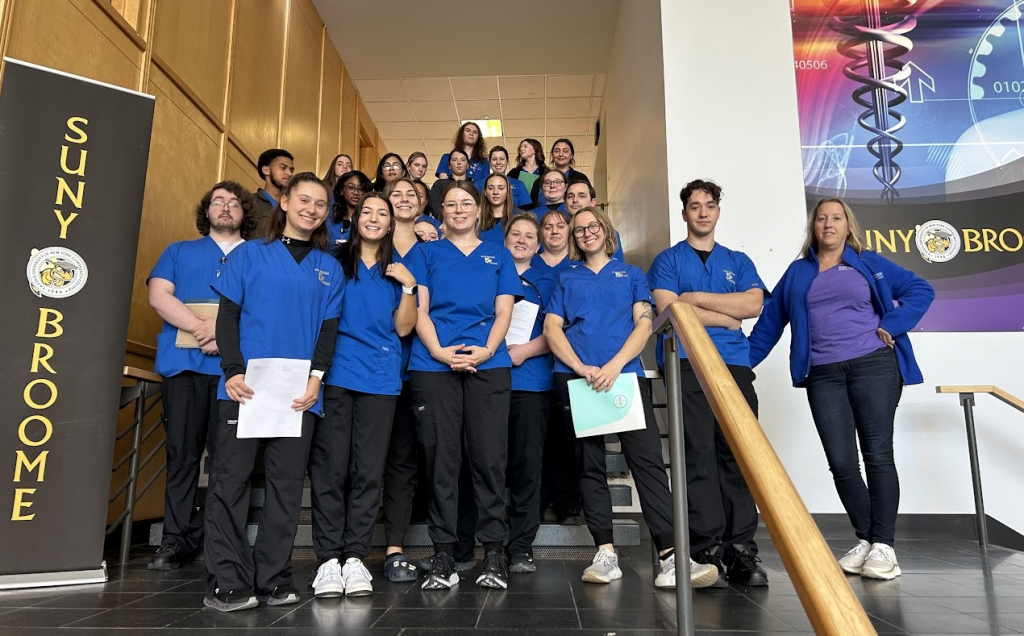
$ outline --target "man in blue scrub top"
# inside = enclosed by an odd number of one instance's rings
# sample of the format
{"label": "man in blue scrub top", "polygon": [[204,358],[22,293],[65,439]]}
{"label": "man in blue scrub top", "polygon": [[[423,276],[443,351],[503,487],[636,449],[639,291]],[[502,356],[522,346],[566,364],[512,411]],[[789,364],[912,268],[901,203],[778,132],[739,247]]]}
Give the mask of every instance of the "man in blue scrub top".
{"label": "man in blue scrub top", "polygon": [[289,183],[294,172],[293,157],[291,153],[282,149],[269,149],[260,154],[257,164],[257,169],[260,177],[264,182],[264,187],[257,190],[253,195],[255,206],[255,218],[257,224],[267,217],[277,206],[282,194]]}
{"label": "man in blue scrub top", "polygon": [[[767,291],[752,262],[745,254],[725,248],[715,242],[715,229],[720,213],[721,188],[711,181],[695,180],[686,185],[680,194],[688,233],[687,239],[664,251],[656,257],[648,273],[648,278],[659,313],[678,300],[690,304],[707,330],[753,412],[757,415],[757,397],[753,387],[754,374],[750,368],[748,342],[741,328],[741,320],[757,317],[760,313]],[[729,581],[746,586],[764,586],[768,584],[766,572],[759,566],[754,536],[757,526],[756,506],[727,442],[684,352],[680,348],[683,416],[687,424],[684,431],[685,443],[691,556],[697,563],[714,563]],[[715,587],[724,587],[728,584],[721,578]],[[659,364],[663,364],[663,354],[659,349]]]}
{"label": "man in blue scrub top", "polygon": [[[211,455],[215,438],[212,428],[217,422],[218,407],[216,395],[221,361],[215,336],[215,318],[202,314],[195,304],[218,304],[211,289],[229,252],[242,243],[243,225],[249,233],[254,222],[252,197],[244,188],[235,182],[227,181],[217,184],[205,194],[195,211],[197,229],[203,238],[173,243],[161,255],[147,281],[150,305],[164,320],[163,330],[158,336],[155,369],[163,378],[162,400],[165,414],[167,470],[163,535],[160,548],[147,567],[154,570],[174,570],[192,561],[202,535],[203,521],[194,504],[202,454],[209,440]],[[190,334],[197,342],[190,347],[177,347],[178,332]]]}
{"label": "man in blue scrub top", "polygon": [[[566,189],[565,200],[566,211],[571,219],[581,209],[585,207],[597,207],[596,191],[589,181],[585,177],[570,180]],[[624,262],[624,258],[621,237],[616,229],[616,250],[612,258]]]}

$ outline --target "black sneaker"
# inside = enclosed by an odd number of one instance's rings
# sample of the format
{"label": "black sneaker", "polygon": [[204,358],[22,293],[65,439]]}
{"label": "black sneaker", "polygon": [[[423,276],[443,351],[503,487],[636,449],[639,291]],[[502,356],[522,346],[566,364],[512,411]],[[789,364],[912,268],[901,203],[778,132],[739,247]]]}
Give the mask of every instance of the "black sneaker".
{"label": "black sneaker", "polygon": [[716,582],[708,587],[713,588],[727,588],[728,586],[725,575],[725,567],[721,558],[719,555],[718,546],[713,546],[695,553],[692,557],[695,562],[699,564],[709,564],[714,565],[718,570],[718,577]]}
{"label": "black sneaker", "polygon": [[476,580],[477,584],[482,587],[501,589],[507,589],[508,583],[508,573],[503,555],[497,551],[490,551],[485,555],[482,573]]}
{"label": "black sneaker", "polygon": [[187,551],[175,544],[163,544],[152,558],[147,566],[149,570],[170,571],[175,570],[194,561],[194,553]]}
{"label": "black sneaker", "polygon": [[298,590],[293,586],[289,584],[278,585],[271,593],[262,596],[262,600],[269,606],[278,606],[298,603],[300,599]]}
{"label": "black sneaker", "polygon": [[738,585],[753,587],[768,586],[768,579],[766,571],[758,565],[760,559],[747,546],[733,545],[726,552],[726,577],[728,581]]}
{"label": "black sneaker", "polygon": [[433,556],[430,572],[420,587],[426,590],[449,589],[459,582],[459,576],[455,569],[455,563],[452,557],[446,552],[441,551]]}
{"label": "black sneaker", "polygon": [[515,573],[531,573],[536,571],[536,567],[531,553],[521,553],[510,556],[511,563],[509,571]]}
{"label": "black sneaker", "polygon": [[[464,572],[474,570],[477,566],[477,562],[474,556],[470,554],[470,556],[460,560],[456,560],[454,568],[456,572]],[[418,569],[428,572],[433,568],[433,557],[425,557],[427,558],[420,559],[417,564]]]}
{"label": "black sneaker", "polygon": [[258,607],[259,602],[252,590],[234,590],[222,592],[217,588],[213,596],[204,597],[204,605],[222,612],[230,612],[250,609]]}

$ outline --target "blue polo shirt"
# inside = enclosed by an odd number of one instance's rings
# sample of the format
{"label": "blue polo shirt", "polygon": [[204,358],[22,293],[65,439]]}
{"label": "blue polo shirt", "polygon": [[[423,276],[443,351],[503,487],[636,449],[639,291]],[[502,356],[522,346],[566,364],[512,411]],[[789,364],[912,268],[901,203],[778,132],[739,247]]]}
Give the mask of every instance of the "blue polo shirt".
{"label": "blue polo shirt", "polygon": [[[530,358],[517,367],[512,368],[512,391],[542,392],[553,389],[553,356],[550,353]],[[531,340],[542,335],[546,308],[549,304],[555,281],[551,274],[531,268],[519,275],[522,283],[522,302],[527,301],[538,305],[539,309],[531,336]]]}
{"label": "blue polo shirt", "polygon": [[[174,283],[174,297],[185,303],[208,303],[217,304],[219,300],[210,288],[215,283],[227,258],[219,245],[210,236],[197,239],[173,243],[164,250],[147,279],[158,278]],[[162,330],[157,337],[157,352],[154,370],[163,377],[172,377],[186,371],[221,376],[220,355],[206,355],[199,349],[182,349],[175,346],[178,329],[165,321]]]}
{"label": "blue polo shirt", "polygon": [[[612,259],[598,273],[593,272],[582,263],[577,263],[560,274],[547,309],[547,314],[559,316],[565,321],[564,332],[573,350],[584,364],[600,367],[607,363],[619,352],[634,328],[633,305],[641,301],[652,302],[647,280],[640,268]],[[622,372],[635,372],[642,377],[643,369],[639,355],[624,366]],[[556,358],[554,373],[574,373],[569,367]]]}
{"label": "blue polo shirt", "polygon": [[[769,294],[750,258],[741,252],[731,250],[716,243],[705,263],[691,246],[684,240],[660,253],[654,260],[648,273],[650,288],[666,290],[678,295],[687,292],[734,293],[757,289],[764,290],[766,302]],[[750,367],[749,344],[743,330],[732,330],[721,327],[707,327],[707,331],[726,364]],[[657,357],[659,367],[665,363],[660,338]],[[679,347],[680,358],[686,359],[686,353]]]}

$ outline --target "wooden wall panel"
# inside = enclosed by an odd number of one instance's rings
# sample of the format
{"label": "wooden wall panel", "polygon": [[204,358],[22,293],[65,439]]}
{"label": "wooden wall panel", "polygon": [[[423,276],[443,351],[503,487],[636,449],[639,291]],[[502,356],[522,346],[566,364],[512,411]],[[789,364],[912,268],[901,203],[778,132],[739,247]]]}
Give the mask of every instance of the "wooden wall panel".
{"label": "wooden wall panel", "polygon": [[[125,34],[118,29],[102,11],[89,0],[82,6],[70,0],[50,0],[39,2],[29,0],[15,3],[13,12],[10,39],[4,55],[116,85],[134,89],[138,87],[143,55]],[[96,23],[106,19],[109,28],[98,27]]]}
{"label": "wooden wall panel", "polygon": [[317,139],[319,124],[320,81],[322,30],[316,32],[297,8],[297,3],[293,3],[290,16],[287,42],[286,71],[284,77],[284,104],[280,140],[280,146],[293,154],[296,172],[317,170]]}
{"label": "wooden wall panel", "polygon": [[317,164],[317,174],[325,175],[332,159],[340,153],[341,113],[341,61],[325,31],[324,60],[321,81],[321,96],[319,156]]}
{"label": "wooden wall panel", "polygon": [[359,148],[356,133],[357,108],[356,104],[357,94],[355,86],[346,70],[343,77],[341,125],[342,129],[341,140],[341,152],[350,155],[354,161],[358,161]]}
{"label": "wooden wall panel", "polygon": [[374,145],[377,137],[377,133],[376,128],[360,96],[357,95],[358,122],[361,129],[360,134],[365,133],[365,138],[370,145]]}
{"label": "wooden wall panel", "polygon": [[236,2],[234,45],[231,76],[231,98],[228,110],[228,125],[248,155],[255,160],[262,151],[278,145],[281,79],[284,53],[284,29],[288,7],[287,0],[245,0]]}
{"label": "wooden wall panel", "polygon": [[155,30],[153,43],[154,51],[188,87],[191,91],[223,120],[226,101],[227,71],[230,38],[225,36],[230,32],[232,13],[232,0],[164,0],[156,3]]}
{"label": "wooden wall panel", "polygon": [[156,102],[133,291],[129,329],[129,340],[155,347],[155,337],[162,325],[160,318],[149,306],[146,278],[159,256],[170,242],[199,237],[195,227],[194,207],[206,190],[217,181],[219,156],[219,135],[210,135],[212,125],[187,98],[158,68],[152,67],[148,91],[156,96]]}
{"label": "wooden wall panel", "polygon": [[236,181],[251,192],[255,193],[256,190],[263,185],[262,181],[258,179],[255,163],[251,162],[234,144],[228,142],[224,170],[223,179]]}

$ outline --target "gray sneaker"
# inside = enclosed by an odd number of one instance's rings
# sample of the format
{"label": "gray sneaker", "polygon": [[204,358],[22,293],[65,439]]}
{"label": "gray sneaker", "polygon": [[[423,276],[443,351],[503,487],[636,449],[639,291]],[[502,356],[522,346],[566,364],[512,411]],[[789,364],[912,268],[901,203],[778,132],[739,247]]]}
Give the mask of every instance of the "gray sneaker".
{"label": "gray sneaker", "polygon": [[617,554],[613,551],[602,548],[597,553],[593,559],[592,564],[585,569],[582,576],[582,581],[593,583],[609,583],[622,577],[622,573],[618,566]]}
{"label": "gray sneaker", "polygon": [[886,580],[891,580],[901,575],[901,570],[898,564],[893,548],[888,545],[880,543],[874,543],[861,570],[861,576],[867,578]]}

